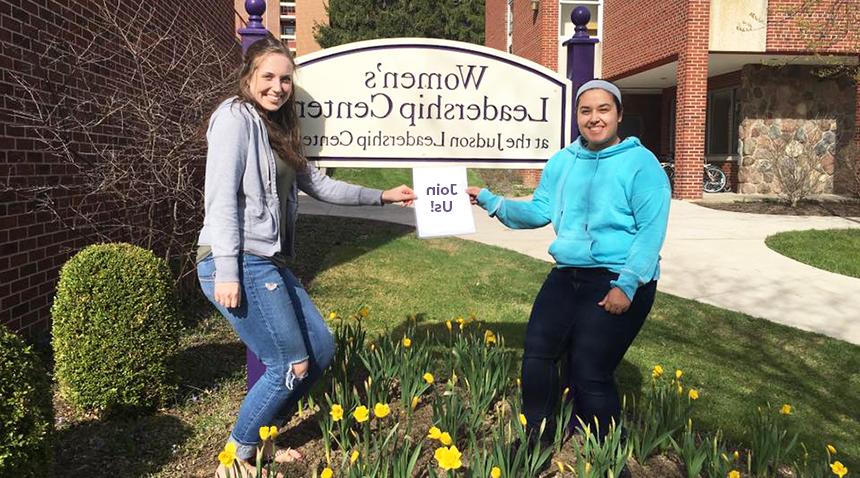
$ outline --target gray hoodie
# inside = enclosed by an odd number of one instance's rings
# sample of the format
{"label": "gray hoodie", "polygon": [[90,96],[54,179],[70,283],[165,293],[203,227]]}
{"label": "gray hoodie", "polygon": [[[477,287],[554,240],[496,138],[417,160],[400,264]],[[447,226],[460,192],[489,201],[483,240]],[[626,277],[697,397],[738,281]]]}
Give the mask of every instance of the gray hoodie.
{"label": "gray hoodie", "polygon": [[[297,215],[299,189],[318,200],[343,205],[381,205],[381,191],[333,180],[309,164],[304,171],[297,171],[296,180],[290,189],[287,212],[287,231],[280,231],[280,202],[277,194],[275,156],[270,145],[265,124],[255,108],[248,104],[236,101],[234,97],[223,101],[211,116],[207,132],[208,150],[206,164],[204,199],[205,203],[204,223],[197,244],[210,246],[215,263],[216,282],[239,282],[239,253],[246,252],[269,258],[279,252],[294,257],[294,234]],[[281,251],[281,236],[287,234],[288,251]]]}

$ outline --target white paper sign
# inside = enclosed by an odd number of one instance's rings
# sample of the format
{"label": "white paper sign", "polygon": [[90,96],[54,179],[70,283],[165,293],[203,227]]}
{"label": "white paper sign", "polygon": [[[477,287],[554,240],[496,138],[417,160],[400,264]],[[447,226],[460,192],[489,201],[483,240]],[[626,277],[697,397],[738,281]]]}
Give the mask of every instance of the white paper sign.
{"label": "white paper sign", "polygon": [[467,186],[467,175],[465,167],[440,167],[436,168],[413,168],[413,188],[417,197],[414,203],[418,238],[424,238],[475,233],[474,220],[468,194],[465,190]]}

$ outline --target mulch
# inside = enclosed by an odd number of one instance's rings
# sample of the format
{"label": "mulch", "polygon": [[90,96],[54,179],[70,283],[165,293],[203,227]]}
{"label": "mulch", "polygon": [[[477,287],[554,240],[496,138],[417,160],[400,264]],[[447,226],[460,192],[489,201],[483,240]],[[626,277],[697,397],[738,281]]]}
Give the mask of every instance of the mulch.
{"label": "mulch", "polygon": [[828,201],[806,200],[800,202],[794,207],[785,202],[773,199],[750,199],[731,202],[719,202],[701,201],[695,203],[707,208],[737,212],[776,215],[812,216],[860,217],[860,200],[848,199],[837,201],[832,200]]}

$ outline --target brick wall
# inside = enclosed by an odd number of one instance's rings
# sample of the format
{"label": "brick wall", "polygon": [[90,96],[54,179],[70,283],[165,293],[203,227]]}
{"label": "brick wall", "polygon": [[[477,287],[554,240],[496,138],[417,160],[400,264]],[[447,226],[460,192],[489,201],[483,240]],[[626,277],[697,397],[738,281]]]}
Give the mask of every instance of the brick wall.
{"label": "brick wall", "polygon": [[503,51],[507,51],[507,31],[506,27],[507,21],[507,0],[486,0],[485,5],[485,46]]}
{"label": "brick wall", "polygon": [[[606,0],[604,4],[603,39],[603,78],[615,79],[670,62],[678,56],[684,43],[685,35],[688,30],[684,23],[686,15],[687,0],[664,0],[657,2],[650,0]],[[709,25],[705,23],[706,33]]]}
{"label": "brick wall", "polygon": [[685,27],[683,35],[684,42],[678,56],[677,83],[675,161],[675,178],[672,196],[684,199],[702,197],[702,169],[704,161],[705,117],[707,98],[707,83],[709,28],[709,0],[689,0],[683,17]]}
{"label": "brick wall", "polygon": [[512,45],[513,53],[542,65],[553,70],[557,70],[558,52],[558,18],[559,6],[557,1],[540,1],[538,11],[532,11],[532,5],[530,0],[513,0],[513,34]]}
{"label": "brick wall", "polygon": [[850,53],[857,54],[860,48],[860,8],[856,0],[818,0],[811,2],[807,0],[768,0],[767,35],[766,49],[770,52],[806,52],[811,50],[823,53]]}
{"label": "brick wall", "polygon": [[314,38],[314,28],[316,24],[327,24],[328,20],[324,0],[298,0],[296,3],[296,33],[297,37],[296,46],[298,55],[302,55],[314,52],[320,50],[321,48]]}
{"label": "brick wall", "polygon": [[[17,187],[45,184],[72,184],[81,181],[68,166],[46,153],[33,130],[22,126],[14,115],[23,99],[24,92],[15,78],[34,84],[44,84],[44,80],[62,78],[61,72],[70,70],[68,65],[49,65],[50,56],[40,59],[54,41],[83,48],[87,41],[97,12],[93,2],[82,0],[20,0],[0,3],[0,81],[3,93],[0,103],[0,169],[4,183]],[[51,222],[49,213],[32,211],[35,202],[9,192],[0,192],[0,322],[31,337],[49,327],[49,310],[60,266],[87,242],[76,232]],[[152,25],[165,25],[177,16],[178,25],[203,25],[226,52],[235,45],[233,0],[187,0],[179,9],[174,1],[157,0],[146,3],[153,15]],[[115,58],[108,62],[91,66],[88,72],[108,87],[117,76],[131,71],[128,59]],[[102,144],[136,140],[122,136],[122,130],[106,128],[97,132],[92,140]],[[110,3],[119,18],[130,18],[141,4],[130,0]],[[55,197],[55,206],[62,211],[75,202],[76,197]],[[106,215],[118,214],[111,205],[89,202],[83,207],[102,207]],[[107,54],[112,53],[111,44],[94,46]],[[70,78],[68,87],[77,89],[78,79]],[[99,91],[87,91],[88,95],[98,95]],[[88,149],[81,144],[81,152],[86,153]]]}

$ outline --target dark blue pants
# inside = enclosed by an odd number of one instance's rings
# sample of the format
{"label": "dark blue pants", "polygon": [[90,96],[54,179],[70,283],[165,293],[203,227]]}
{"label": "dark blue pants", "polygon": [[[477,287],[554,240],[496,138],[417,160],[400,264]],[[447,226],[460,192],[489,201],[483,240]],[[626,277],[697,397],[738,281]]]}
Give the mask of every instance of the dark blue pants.
{"label": "dark blue pants", "polygon": [[[618,423],[620,416],[620,402],[614,380],[614,371],[641,328],[654,300],[656,289],[656,280],[644,285],[637,290],[630,308],[622,315],[612,315],[597,305],[611,289],[610,282],[618,275],[604,268],[554,268],[549,274],[535,300],[527,327],[522,368],[522,386],[523,408],[530,429],[537,429],[544,418],[553,426],[554,411],[561,393],[559,382],[559,362],[566,361],[566,376],[564,381],[570,384],[575,414],[593,429],[594,417],[599,421],[600,436],[604,435],[612,419]],[[571,428],[578,422],[574,416]]]}

